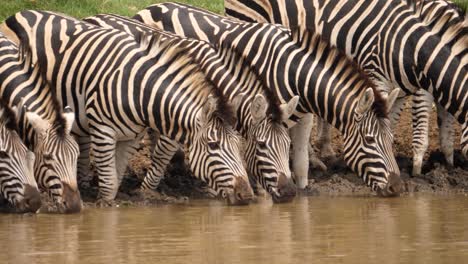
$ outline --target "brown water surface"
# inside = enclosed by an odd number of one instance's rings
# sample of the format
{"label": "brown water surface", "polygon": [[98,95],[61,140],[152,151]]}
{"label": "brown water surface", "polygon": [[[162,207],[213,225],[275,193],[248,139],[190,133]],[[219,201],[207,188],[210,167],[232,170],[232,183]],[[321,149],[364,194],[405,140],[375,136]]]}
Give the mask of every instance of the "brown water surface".
{"label": "brown water surface", "polygon": [[394,263],[468,263],[468,196],[433,196],[425,195],[392,199],[344,197],[301,197],[289,204],[273,204],[266,200],[246,207],[229,207],[218,201],[196,201],[186,205],[169,205],[147,208],[127,208],[87,209],[80,215],[52,215],[42,214],[30,216],[0,215],[0,263],[184,263]]}

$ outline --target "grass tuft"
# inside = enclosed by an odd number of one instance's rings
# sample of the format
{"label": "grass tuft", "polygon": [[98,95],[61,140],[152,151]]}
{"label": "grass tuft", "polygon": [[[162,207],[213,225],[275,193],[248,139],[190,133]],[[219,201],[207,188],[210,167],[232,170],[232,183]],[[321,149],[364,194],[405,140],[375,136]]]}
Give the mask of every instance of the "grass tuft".
{"label": "grass tuft", "polygon": [[[44,10],[59,12],[78,18],[82,18],[102,13],[113,13],[128,16],[132,16],[140,10],[152,4],[167,2],[162,0],[76,0],[72,1],[68,0],[8,0],[4,1],[0,1],[0,22],[20,11],[29,9]],[[206,9],[220,14],[224,12],[224,0],[177,0],[177,2],[185,3]]]}

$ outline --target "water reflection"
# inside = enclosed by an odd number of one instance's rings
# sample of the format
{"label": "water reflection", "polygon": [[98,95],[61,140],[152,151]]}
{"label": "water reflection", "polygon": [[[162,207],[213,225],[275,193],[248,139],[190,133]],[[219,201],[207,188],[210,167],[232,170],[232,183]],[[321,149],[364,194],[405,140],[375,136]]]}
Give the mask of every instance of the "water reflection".
{"label": "water reflection", "polygon": [[210,201],[197,201],[189,205],[172,205],[148,208],[89,209],[78,215],[38,215],[32,216],[0,215],[0,240],[1,262],[20,263],[234,263],[342,263],[382,262],[387,263],[464,263],[468,257],[468,199],[464,196],[416,196],[393,199],[344,197],[332,198],[326,197],[298,198],[291,204],[272,204],[269,200],[245,207],[226,207],[222,202]]}

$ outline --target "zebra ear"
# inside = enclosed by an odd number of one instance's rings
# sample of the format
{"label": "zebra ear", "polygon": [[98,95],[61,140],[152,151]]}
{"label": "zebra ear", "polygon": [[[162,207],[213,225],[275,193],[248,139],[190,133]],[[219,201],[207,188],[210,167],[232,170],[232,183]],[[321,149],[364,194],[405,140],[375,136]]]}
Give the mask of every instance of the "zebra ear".
{"label": "zebra ear", "polygon": [[399,94],[401,90],[400,88],[394,88],[390,93],[387,98],[387,113],[391,113],[390,112],[395,102],[398,98]]}
{"label": "zebra ear", "polygon": [[28,150],[26,155],[27,163],[26,162],[29,171],[34,174],[34,168],[35,156],[34,152]]}
{"label": "zebra ear", "polygon": [[75,114],[71,108],[72,107],[66,106],[64,109],[63,113],[62,115],[65,120],[65,133],[68,134],[70,133],[74,123],[75,119]]}
{"label": "zebra ear", "polygon": [[299,102],[299,96],[295,95],[297,96],[295,96],[289,100],[290,101],[281,105],[280,106],[282,114],[282,116],[281,117],[283,122],[286,122],[291,116],[294,113]]}
{"label": "zebra ear", "polygon": [[246,94],[246,92],[242,92],[244,93],[240,93],[233,98],[232,102],[232,106],[235,110],[236,112],[238,108],[239,109],[240,106],[243,101]]}
{"label": "zebra ear", "polygon": [[374,93],[372,89],[373,88],[367,88],[367,89],[361,97],[355,110],[355,113],[358,115],[362,115],[369,111],[371,107],[374,102]]}
{"label": "zebra ear", "polygon": [[203,123],[207,123],[211,118],[212,114],[215,112],[217,103],[217,98],[216,98],[211,95],[209,95],[207,100],[202,108],[201,112],[199,114],[198,118],[199,122]]}
{"label": "zebra ear", "polygon": [[257,94],[253,100],[251,104],[250,109],[254,124],[258,123],[266,117],[267,107],[268,109],[268,104],[265,98],[262,94]]}
{"label": "zebra ear", "polygon": [[37,133],[41,136],[46,134],[50,126],[49,122],[41,118],[40,116],[33,112],[29,112],[29,111],[25,113],[25,117],[26,117],[28,123],[30,123],[36,133]]}

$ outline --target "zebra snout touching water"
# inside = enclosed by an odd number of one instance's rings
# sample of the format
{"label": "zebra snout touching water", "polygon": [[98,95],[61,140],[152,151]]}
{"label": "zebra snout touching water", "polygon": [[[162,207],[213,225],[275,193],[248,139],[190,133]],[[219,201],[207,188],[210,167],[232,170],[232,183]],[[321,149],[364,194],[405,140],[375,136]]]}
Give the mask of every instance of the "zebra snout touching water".
{"label": "zebra snout touching water", "polygon": [[[275,109],[275,104],[271,101],[269,105],[264,95],[259,94],[250,102],[252,121],[251,130],[246,139],[247,139],[245,154],[247,166],[254,177],[251,182],[259,182],[265,190],[271,194],[272,198],[275,203],[290,202],[296,195],[296,186],[292,180],[291,173],[289,166],[289,150],[291,142],[288,129],[286,122],[295,111],[299,100],[298,96],[293,97],[289,102],[281,105]],[[276,98],[270,91],[266,96],[270,98]]]}
{"label": "zebra snout touching water", "polygon": [[[231,52],[228,47],[220,47],[216,50],[206,42],[194,39],[188,39],[154,28],[132,19],[112,14],[101,14],[91,17],[85,18],[84,21],[106,28],[118,29],[137,37],[142,33],[162,35],[166,38],[184,42],[190,45],[189,51],[195,58],[200,58],[198,62],[209,78],[232,105],[236,116],[236,122],[234,126],[246,140],[244,158],[246,162],[250,183],[259,183],[272,197],[274,202],[289,202],[296,196],[296,189],[291,177],[289,165],[289,149],[291,141],[286,123],[295,110],[299,100],[298,95],[287,99],[282,105],[278,98],[248,64],[243,57]],[[150,168],[142,185],[143,190],[154,189],[158,186],[166,165],[178,147],[176,142],[172,143],[167,137],[162,136],[155,143],[153,156],[159,158],[153,162],[156,166]],[[243,184],[237,188],[245,189]]]}
{"label": "zebra snout touching water", "polygon": [[[89,156],[96,169],[99,187],[98,200],[103,205],[113,204],[120,184],[122,169],[126,165],[128,153],[133,144],[147,127],[165,137],[184,146],[188,151],[190,167],[196,177],[208,183],[211,188],[226,197],[233,204],[248,204],[253,196],[240,153],[240,137],[233,127],[233,114],[227,104],[227,100],[208,77],[206,71],[190,53],[189,44],[181,40],[164,38],[163,34],[141,35],[137,38],[119,30],[104,28],[56,13],[44,11],[23,11],[7,19],[3,27],[23,43],[29,44],[41,72],[61,96],[63,105],[70,105],[79,117],[73,128],[80,143],[89,139]],[[79,154],[77,150],[66,153],[72,158]],[[70,122],[64,122],[68,125],[62,130],[70,133]],[[152,162],[157,161],[159,157],[152,156]],[[46,157],[55,160],[54,154]]]}
{"label": "zebra snout touching water", "polygon": [[210,96],[204,106],[199,116],[199,124],[200,128],[197,133],[193,142],[189,148],[188,158],[191,170],[197,175],[204,175],[205,180],[211,188],[224,197],[232,205],[237,205],[248,204],[253,198],[253,192],[248,182],[247,173],[243,165],[241,154],[241,139],[238,133],[231,127],[226,125],[226,120],[232,119],[230,110],[226,108],[226,102],[216,102],[224,100]]}
{"label": "zebra snout touching water", "polygon": [[76,183],[76,164],[79,153],[78,145],[70,132],[74,121],[74,113],[67,106],[62,113],[61,107],[58,101],[53,102],[56,115],[55,120],[51,123],[32,111],[24,104],[26,100],[22,100],[19,104],[20,112],[24,122],[23,128],[26,142],[30,145],[36,154],[34,165],[35,176],[40,187],[48,192],[60,213],[75,213],[80,212],[82,207],[81,196]]}
{"label": "zebra snout touching water", "polygon": [[364,180],[367,185],[383,196],[395,196],[401,191],[400,174],[393,152],[393,138],[388,114],[400,89],[396,89],[385,99],[379,92],[376,86],[362,70],[346,56],[313,31],[303,28],[297,28],[290,30],[278,25],[258,23],[246,23],[214,14],[185,4],[164,3],[150,6],[139,12],[133,18],[153,27],[163,29],[185,37],[208,41],[222,53],[235,54],[244,59],[245,63],[250,65],[273,93],[284,102],[295,96],[299,96],[300,103],[288,122],[291,129],[291,137],[293,148],[292,160],[297,188],[306,188],[308,184],[308,139],[311,127],[309,123],[304,121],[308,113],[315,113],[339,130],[343,134],[345,143],[344,154],[347,165]]}
{"label": "zebra snout touching water", "polygon": [[35,153],[34,168],[32,172],[40,189],[47,191],[61,213],[72,213],[81,211],[81,199],[76,182],[76,164],[79,150],[74,138],[70,133],[74,120],[74,114],[69,107],[63,111],[55,93],[41,74],[38,63],[33,63],[33,53],[25,46],[20,47],[21,52],[16,45],[0,33],[0,64],[4,65],[0,71],[0,90],[2,98],[7,102],[10,107],[14,106],[18,108],[19,124],[19,135],[29,150]]}
{"label": "zebra snout touching water", "polygon": [[4,198],[9,202],[7,211],[11,212],[22,213],[30,212],[34,213],[38,211],[41,205],[41,201],[39,191],[34,176],[33,172],[34,154],[28,150],[22,141],[18,131],[18,127],[16,114],[11,110],[3,100],[0,100],[0,192]]}
{"label": "zebra snout touching water", "polygon": [[389,119],[388,114],[399,93],[399,89],[392,90],[387,100],[382,99],[381,95],[371,88],[368,88],[360,98],[354,111],[355,127],[350,127],[349,131],[344,136],[344,159],[349,166],[359,174],[370,187],[382,196],[392,196],[399,195],[402,190],[403,185],[400,176],[400,171],[392,150],[393,136]]}

